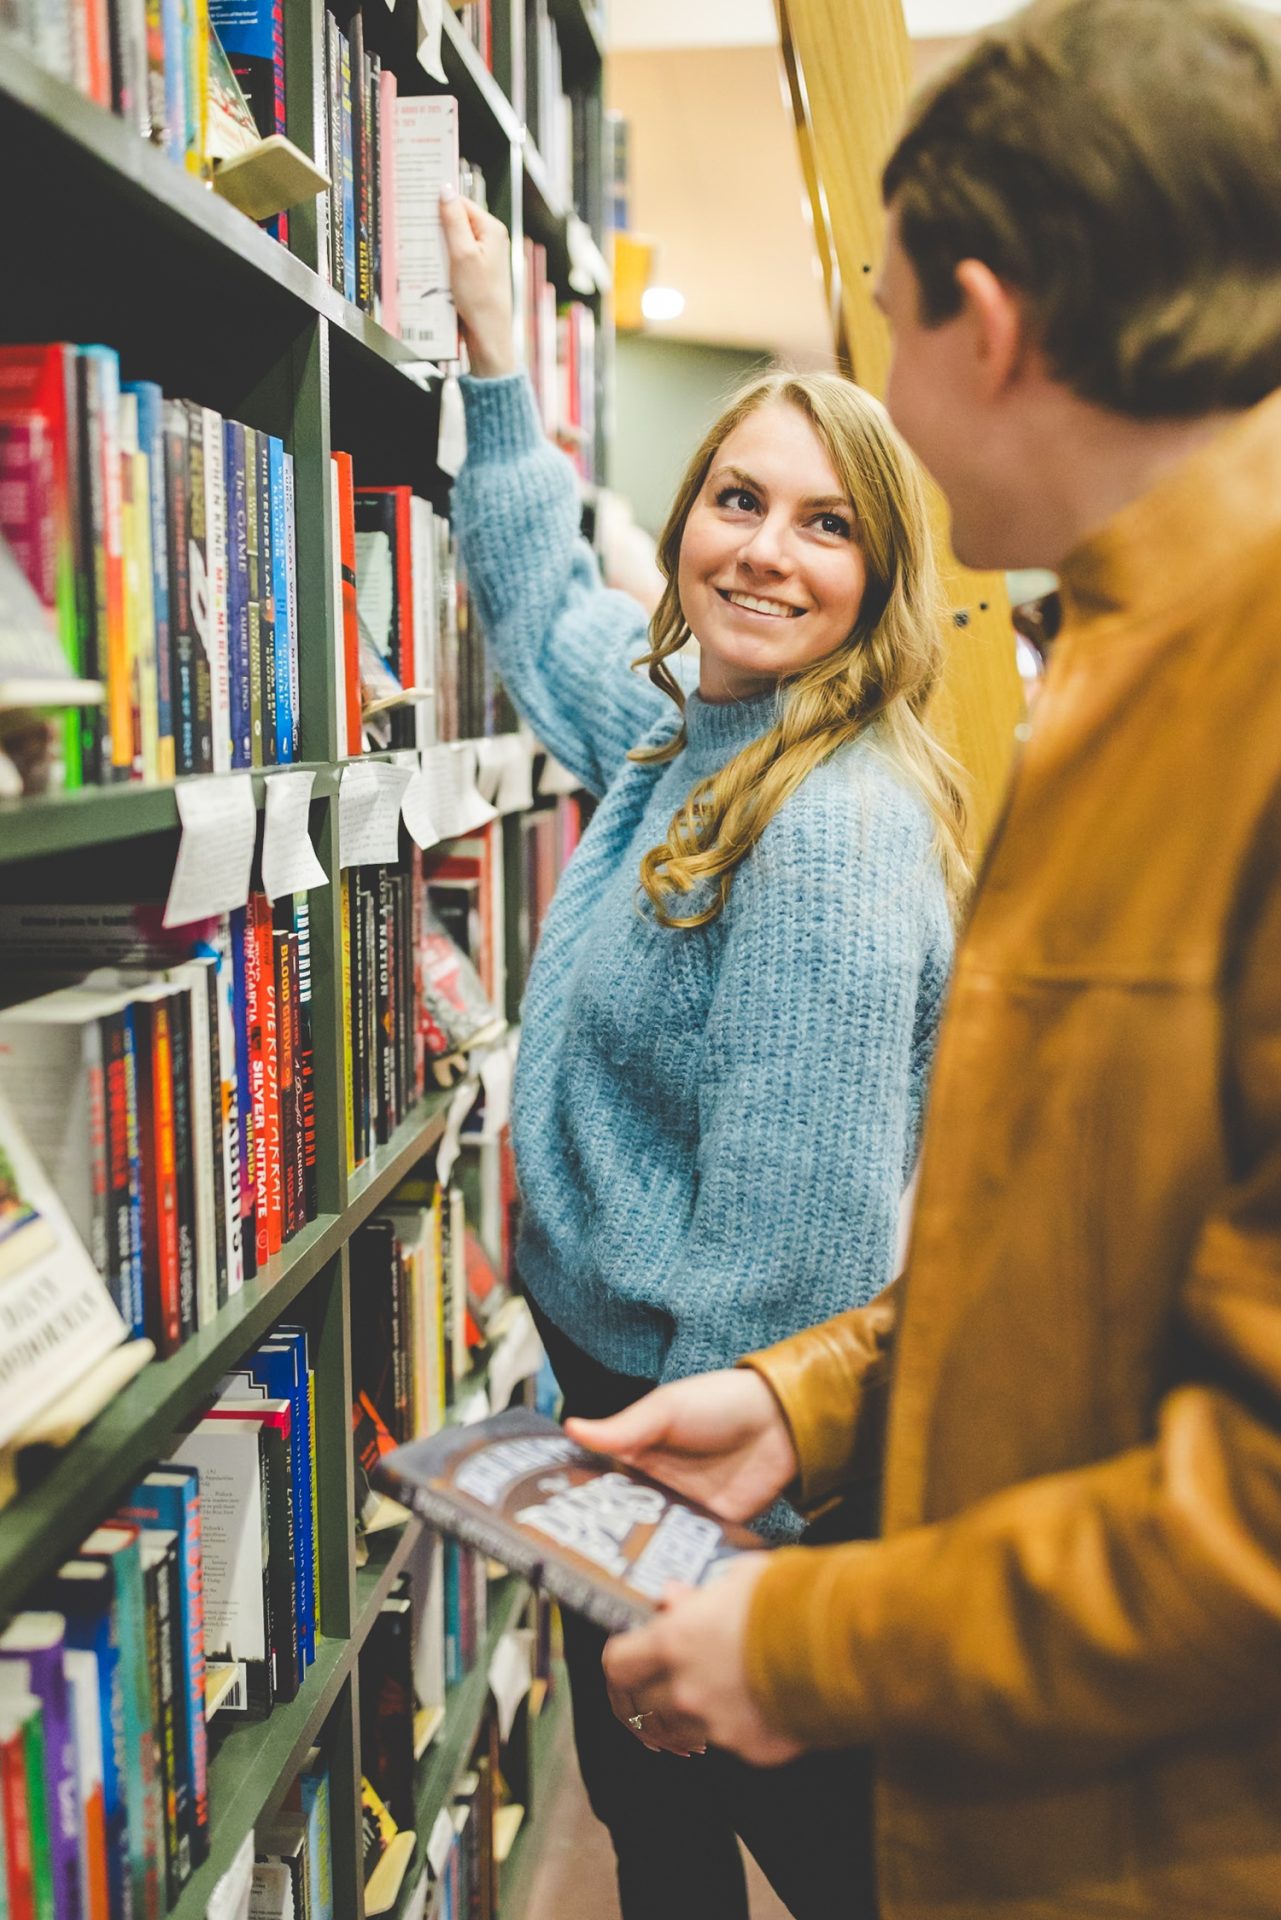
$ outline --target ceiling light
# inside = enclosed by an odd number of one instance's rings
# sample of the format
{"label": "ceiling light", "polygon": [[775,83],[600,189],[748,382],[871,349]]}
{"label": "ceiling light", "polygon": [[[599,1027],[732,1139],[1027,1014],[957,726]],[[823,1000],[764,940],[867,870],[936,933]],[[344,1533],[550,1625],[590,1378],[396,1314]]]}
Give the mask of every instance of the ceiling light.
{"label": "ceiling light", "polygon": [[651,321],[664,321],[677,319],[683,312],[686,304],[684,295],[674,287],[650,286],[642,293],[641,308],[645,319]]}

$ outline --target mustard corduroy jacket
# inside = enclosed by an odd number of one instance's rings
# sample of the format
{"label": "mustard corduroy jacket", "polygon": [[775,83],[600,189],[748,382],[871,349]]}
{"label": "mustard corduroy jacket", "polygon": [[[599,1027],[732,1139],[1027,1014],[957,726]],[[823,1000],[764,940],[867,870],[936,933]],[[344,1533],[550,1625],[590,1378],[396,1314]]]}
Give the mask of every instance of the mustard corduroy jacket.
{"label": "mustard corduroy jacket", "polygon": [[797,1445],[805,1501],[882,1472],[882,1538],[865,1544],[777,1553],[755,1591],[748,1633],[749,1682],[774,1723],[813,1744],[871,1743],[877,1757],[877,1863],[884,1920],[1275,1920],[1281,1913],[1281,393],[1250,412],[1081,547],[1064,570],[1067,617],[959,958],[935,1072],[906,1280],[875,1304],[749,1359],[779,1397]]}

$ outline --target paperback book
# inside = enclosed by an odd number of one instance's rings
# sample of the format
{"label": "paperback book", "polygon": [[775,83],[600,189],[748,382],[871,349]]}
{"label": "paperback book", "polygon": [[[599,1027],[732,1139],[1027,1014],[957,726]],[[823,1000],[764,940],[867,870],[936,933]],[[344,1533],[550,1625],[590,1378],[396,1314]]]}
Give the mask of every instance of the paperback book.
{"label": "paperback book", "polygon": [[377,1462],[371,1476],[375,1484],[438,1530],[488,1554],[609,1632],[623,1630],[649,1620],[669,1584],[706,1587],[739,1555],[766,1545],[751,1530],[722,1520],[690,1500],[611,1458],[581,1449],[552,1421],[526,1408],[514,1408],[478,1423],[451,1429],[392,1451]]}

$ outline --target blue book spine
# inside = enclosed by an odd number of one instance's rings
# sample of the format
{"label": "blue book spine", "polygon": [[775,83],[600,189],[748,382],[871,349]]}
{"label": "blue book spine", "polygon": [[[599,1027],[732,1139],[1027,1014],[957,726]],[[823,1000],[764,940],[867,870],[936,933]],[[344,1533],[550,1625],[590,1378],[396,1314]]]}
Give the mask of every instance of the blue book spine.
{"label": "blue book spine", "polygon": [[224,424],[227,515],[230,700],[233,770],[252,766],[252,731],[250,693],[249,569],[247,535],[247,498],[245,434],[243,424],[228,420]]}
{"label": "blue book spine", "polygon": [[197,1867],[208,1855],[208,1755],[204,1703],[205,1669],[202,1568],[198,1470],[174,1464],[138,1483],[125,1500],[122,1511],[137,1525],[174,1532],[178,1539],[178,1602],[183,1653],[182,1670],[175,1678],[175,1733],[183,1751],[178,1786],[179,1833],[190,1848],[191,1864]]}
{"label": "blue book spine", "polygon": [[299,639],[297,608],[295,478],[294,456],[287,450],[284,455],[285,529],[285,551],[287,594],[287,613],[289,628],[289,672],[292,730],[290,760],[297,761],[300,751]]}
{"label": "blue book spine", "polygon": [[293,709],[290,655],[292,642],[288,611],[288,573],[286,559],[286,528],[284,450],[282,440],[269,435],[272,595],[276,614],[274,637],[276,672],[275,746],[277,764],[288,764],[293,758]]}
{"label": "blue book spine", "polygon": [[317,1635],[319,1631],[318,1578],[318,1545],[314,1518],[316,1502],[316,1463],[314,1407],[314,1378],[309,1361],[309,1337],[304,1327],[280,1322],[272,1334],[273,1342],[292,1342],[295,1348],[304,1426],[301,1447],[305,1485],[305,1519],[307,1527],[300,1549],[306,1559],[308,1611],[306,1620],[308,1663],[315,1658]]}
{"label": "blue book spine", "polygon": [[[67,1603],[68,1595],[60,1587],[50,1598],[63,1609],[67,1623],[65,1646],[93,1654],[97,1665],[103,1765],[103,1789],[110,1913],[113,1920],[133,1920],[134,1909],[125,1779],[126,1771],[123,1693],[116,1614],[111,1604],[112,1584],[109,1578],[101,1583],[101,1607],[87,1600],[83,1608]],[[85,1594],[97,1591],[90,1586]]]}
{"label": "blue book spine", "polygon": [[303,1772],[300,1777],[300,1798],[308,1829],[308,1864],[311,1899],[311,1920],[334,1920],[330,1794],[328,1771],[322,1767],[316,1772]]}
{"label": "blue book spine", "polygon": [[342,208],[344,279],[343,292],[346,298],[354,303],[356,298],[356,231],[352,102],[353,77],[350,55],[350,42],[341,32],[338,36],[339,54],[342,180]]}
{"label": "blue book spine", "polygon": [[265,1388],[269,1397],[288,1400],[291,1410],[290,1452],[295,1524],[295,1560],[294,1573],[295,1607],[298,1629],[300,1679],[314,1659],[314,1597],[312,1593],[310,1545],[313,1525],[310,1494],[310,1439],[306,1379],[300,1363],[300,1351],[296,1341],[280,1339],[259,1348],[248,1359],[247,1370],[252,1378]]}
{"label": "blue book spine", "polygon": [[164,149],[167,155],[181,165],[184,160],[187,142],[187,74],[188,52],[182,0],[162,0],[162,22],[164,49],[165,93],[165,111],[166,119]]}
{"label": "blue book spine", "polygon": [[134,1338],[144,1338],[146,1311],[143,1263],[142,1226],[142,1169],[138,1117],[138,1084],[137,1029],[133,1003],[128,1003],[123,1013],[127,1099],[127,1147],[129,1166],[130,1234],[130,1310],[128,1316]]}

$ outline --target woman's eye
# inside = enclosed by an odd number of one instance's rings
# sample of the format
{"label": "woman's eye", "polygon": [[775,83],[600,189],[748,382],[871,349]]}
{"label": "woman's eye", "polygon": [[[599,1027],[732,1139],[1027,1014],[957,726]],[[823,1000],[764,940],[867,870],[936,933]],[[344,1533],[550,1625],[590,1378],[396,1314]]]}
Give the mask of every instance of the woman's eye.
{"label": "woman's eye", "polygon": [[758,504],[754,495],[746,489],[739,487],[731,487],[722,490],[717,496],[717,505],[723,508],[732,508],[737,511],[752,512]]}
{"label": "woman's eye", "polygon": [[819,516],[817,524],[823,533],[841,538],[850,538],[851,526],[849,521],[841,515],[833,513],[825,513]]}

